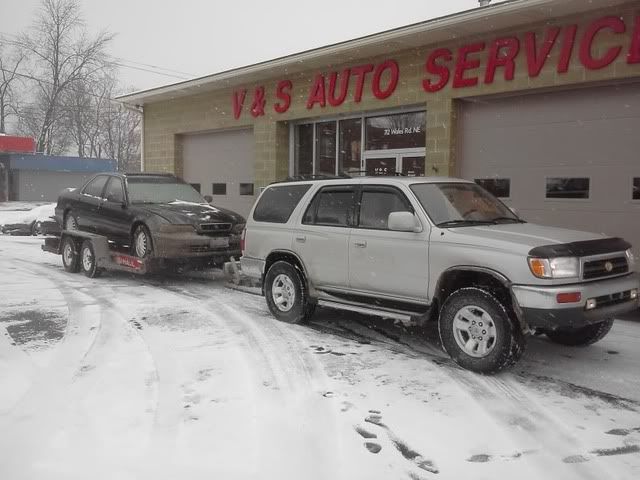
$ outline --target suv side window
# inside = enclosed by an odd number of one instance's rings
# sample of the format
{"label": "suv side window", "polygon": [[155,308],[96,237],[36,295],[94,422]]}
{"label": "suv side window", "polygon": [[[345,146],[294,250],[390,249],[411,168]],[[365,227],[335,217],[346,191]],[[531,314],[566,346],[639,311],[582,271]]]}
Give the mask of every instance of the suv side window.
{"label": "suv side window", "polygon": [[305,184],[301,185],[284,185],[267,188],[260,197],[253,214],[253,219],[258,222],[281,223],[287,223],[293,211],[296,207],[301,199],[311,186],[310,184]]}
{"label": "suv side window", "polygon": [[102,192],[105,185],[109,177],[105,176],[104,174],[93,179],[90,183],[86,185],[82,193],[91,196],[99,198],[102,196]]}
{"label": "suv side window", "polygon": [[391,212],[412,212],[413,210],[405,196],[399,191],[393,188],[385,187],[367,187],[365,186],[362,191],[360,206],[358,227],[366,229],[388,230],[388,217]]}
{"label": "suv side window", "polygon": [[105,198],[108,202],[117,203],[122,203],[125,201],[123,188],[122,186],[122,182],[119,178],[115,177],[111,177],[105,191]]}
{"label": "suv side window", "polygon": [[344,227],[353,225],[353,216],[355,196],[355,187],[351,186],[338,186],[334,187],[324,187],[317,193],[307,210],[303,218],[303,224],[309,224]]}

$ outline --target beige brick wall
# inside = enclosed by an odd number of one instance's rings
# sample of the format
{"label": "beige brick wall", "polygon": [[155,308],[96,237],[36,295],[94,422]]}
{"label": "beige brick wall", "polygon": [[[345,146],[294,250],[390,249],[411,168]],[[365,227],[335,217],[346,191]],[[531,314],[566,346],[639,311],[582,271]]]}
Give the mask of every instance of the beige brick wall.
{"label": "beige brick wall", "polygon": [[[350,82],[347,100],[342,106],[307,109],[306,102],[317,70],[293,75],[287,78],[293,82],[292,105],[285,114],[274,113],[273,105],[277,100],[275,93],[277,82],[287,77],[267,78],[258,84],[265,86],[267,100],[266,115],[255,119],[248,113],[256,84],[245,85],[247,92],[243,113],[239,120],[234,119],[232,101],[233,89],[226,89],[145,105],[145,143],[144,162],[146,171],[165,171],[181,173],[181,157],[180,134],[253,126],[255,143],[255,176],[257,188],[288,175],[289,147],[289,125],[291,121],[403,107],[423,106],[427,111],[427,173],[433,175],[450,175],[456,172],[456,105],[460,98],[573,86],[579,84],[634,78],[640,78],[640,65],[627,65],[624,51],[612,65],[599,71],[587,71],[579,62],[579,41],[587,25],[594,19],[605,15],[620,14],[627,26],[626,34],[615,35],[602,30],[598,35],[598,45],[593,54],[599,54],[611,45],[629,45],[634,15],[640,13],[637,3],[617,12],[606,11],[596,12],[584,18],[563,18],[545,25],[534,25],[516,30],[498,32],[480,37],[462,38],[449,44],[423,47],[377,58],[357,59],[346,65],[333,65],[329,58],[326,73],[365,63],[378,63],[389,58],[395,59],[400,65],[400,80],[394,95],[384,100],[377,100],[370,91],[371,73],[367,78],[361,103],[352,102],[356,82]],[[457,47],[477,41],[486,41],[487,50],[478,57],[484,61],[476,72],[479,77],[478,87],[452,89],[453,68],[448,86],[436,93],[426,93],[422,88],[425,58],[434,48],[447,47],[454,53],[453,67]],[[528,78],[526,54],[522,40],[524,31],[535,31],[540,44],[545,30],[550,25],[566,26],[574,23],[579,25],[569,71],[565,74],[558,74],[556,68],[560,49],[555,47],[538,78]],[[511,82],[504,79],[504,69],[498,68],[493,84],[483,84],[485,61],[488,49],[493,39],[516,34],[521,40],[521,47],[516,60],[516,76]]]}

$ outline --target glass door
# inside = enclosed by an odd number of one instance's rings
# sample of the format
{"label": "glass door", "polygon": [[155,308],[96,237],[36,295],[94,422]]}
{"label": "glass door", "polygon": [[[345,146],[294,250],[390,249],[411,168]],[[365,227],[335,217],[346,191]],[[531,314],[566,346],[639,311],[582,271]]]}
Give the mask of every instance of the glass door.
{"label": "glass door", "polygon": [[420,155],[416,156],[403,156],[401,159],[401,171],[403,175],[408,176],[425,176],[425,167],[426,159],[425,155]]}
{"label": "glass door", "polygon": [[423,152],[387,152],[365,153],[364,164],[364,169],[367,176],[375,176],[379,175],[386,176],[400,174],[407,176],[424,176],[426,171],[426,158]]}

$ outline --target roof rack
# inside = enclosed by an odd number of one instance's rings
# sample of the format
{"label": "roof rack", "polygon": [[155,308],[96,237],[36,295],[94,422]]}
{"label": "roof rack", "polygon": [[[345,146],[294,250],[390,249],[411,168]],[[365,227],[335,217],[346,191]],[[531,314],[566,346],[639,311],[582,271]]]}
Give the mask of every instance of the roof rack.
{"label": "roof rack", "polygon": [[407,176],[406,174],[393,170],[384,175],[377,175],[373,174],[368,171],[364,170],[361,170],[357,171],[353,171],[349,172],[349,178],[352,178],[354,176]]}
{"label": "roof rack", "polygon": [[282,183],[302,181],[336,180],[346,179],[369,176],[408,176],[402,172],[392,171],[385,175],[373,175],[369,172],[365,170],[361,170],[359,171],[352,171],[348,173],[341,173],[340,175],[314,174],[307,174],[290,176],[283,180],[281,180],[271,183]]}

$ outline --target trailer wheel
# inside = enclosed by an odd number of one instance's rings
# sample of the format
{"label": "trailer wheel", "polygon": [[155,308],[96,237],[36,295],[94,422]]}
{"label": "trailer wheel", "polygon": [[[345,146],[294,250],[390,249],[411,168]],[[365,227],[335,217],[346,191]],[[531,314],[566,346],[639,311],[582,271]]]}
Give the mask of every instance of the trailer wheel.
{"label": "trailer wheel", "polygon": [[80,268],[79,255],[77,250],[77,246],[75,241],[72,237],[66,236],[62,239],[61,249],[63,265],[66,271],[70,273],[77,273]]}
{"label": "trailer wheel", "polygon": [[102,269],[98,268],[94,248],[91,240],[88,239],[83,242],[80,253],[80,259],[81,267],[86,277],[93,278],[99,277],[102,272]]}

